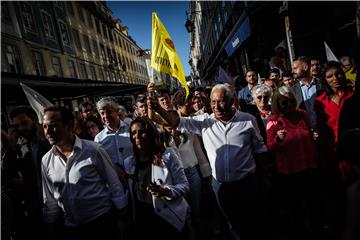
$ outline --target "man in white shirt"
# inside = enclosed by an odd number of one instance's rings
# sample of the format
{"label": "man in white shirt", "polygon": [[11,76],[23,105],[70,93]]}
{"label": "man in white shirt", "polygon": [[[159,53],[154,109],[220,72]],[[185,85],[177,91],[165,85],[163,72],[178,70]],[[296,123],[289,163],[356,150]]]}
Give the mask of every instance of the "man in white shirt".
{"label": "man in white shirt", "polygon": [[109,97],[105,97],[100,100],[96,103],[96,106],[101,118],[102,123],[105,125],[103,130],[96,135],[94,141],[100,143],[105,149],[109,155],[120,178],[125,181],[123,178],[124,170],[124,160],[128,157],[133,155],[133,149],[130,137],[129,125],[128,125],[120,119],[119,112],[119,105],[114,98]]}
{"label": "man in white shirt", "polygon": [[[71,112],[64,107],[60,106],[53,106],[44,110],[44,117],[43,126],[45,135],[50,144],[53,148],[43,156],[41,169],[43,181],[44,215],[45,222],[48,223],[48,231],[50,239],[61,239],[60,234],[64,234],[63,239],[113,239],[116,234],[116,227],[117,213],[124,214],[127,204],[127,198],[109,156],[100,144],[78,138],[73,132],[74,118]],[[55,223],[63,218],[64,229],[60,232],[52,231]]]}
{"label": "man in white shirt", "polygon": [[239,233],[242,239],[260,239],[263,232],[261,221],[263,220],[260,211],[261,206],[259,186],[256,174],[256,165],[255,160],[258,162],[265,161],[265,153],[267,150],[259,131],[255,118],[249,114],[235,110],[232,106],[234,99],[231,89],[224,84],[218,84],[212,88],[211,97],[211,106],[213,114],[205,114],[192,117],[179,117],[174,114],[169,114],[156,104],[154,100],[149,99],[148,103],[150,111],[154,110],[160,114],[170,125],[177,126],[180,131],[197,133],[202,136],[212,170],[213,182],[213,187],[217,195],[219,205],[227,218],[232,228],[232,231],[236,237]]}

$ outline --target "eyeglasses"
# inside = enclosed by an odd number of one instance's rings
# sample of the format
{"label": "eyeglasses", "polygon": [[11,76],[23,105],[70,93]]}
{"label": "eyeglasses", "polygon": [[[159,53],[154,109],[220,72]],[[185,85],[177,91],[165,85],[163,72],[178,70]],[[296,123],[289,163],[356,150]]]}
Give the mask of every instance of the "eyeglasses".
{"label": "eyeglasses", "polygon": [[265,99],[263,100],[268,100],[269,98],[269,96],[266,96],[260,95],[256,97],[258,100]]}

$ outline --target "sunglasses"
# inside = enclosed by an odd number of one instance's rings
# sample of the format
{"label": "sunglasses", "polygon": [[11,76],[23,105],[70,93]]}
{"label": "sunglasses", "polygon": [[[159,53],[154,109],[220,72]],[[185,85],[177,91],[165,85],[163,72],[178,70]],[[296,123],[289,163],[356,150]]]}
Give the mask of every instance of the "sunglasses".
{"label": "sunglasses", "polygon": [[269,96],[264,96],[261,95],[256,97],[259,101],[260,100],[264,98],[264,100],[270,99],[269,98]]}

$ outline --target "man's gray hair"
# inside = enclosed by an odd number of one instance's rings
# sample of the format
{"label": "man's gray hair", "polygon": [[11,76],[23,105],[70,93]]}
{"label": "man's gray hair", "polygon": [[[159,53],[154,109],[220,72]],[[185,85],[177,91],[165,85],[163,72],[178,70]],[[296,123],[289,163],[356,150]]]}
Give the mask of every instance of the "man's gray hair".
{"label": "man's gray hair", "polygon": [[217,84],[212,88],[211,92],[210,97],[214,94],[213,93],[221,90],[225,90],[225,95],[229,100],[233,97],[233,93],[230,87],[226,84]]}
{"label": "man's gray hair", "polygon": [[126,108],[122,105],[119,105],[119,111],[122,112],[127,113],[127,112]]}
{"label": "man's gray hair", "polygon": [[252,88],[251,93],[254,100],[258,94],[264,94],[270,97],[272,96],[272,88],[264,84],[259,84]]}
{"label": "man's gray hair", "polygon": [[292,92],[290,87],[286,86],[280,86],[282,87],[278,88],[278,92],[282,95],[284,96],[284,95],[289,93],[292,94],[294,93]]}
{"label": "man's gray hair", "polygon": [[109,97],[105,97],[101,99],[96,103],[97,110],[100,111],[101,109],[108,108],[115,110],[117,113],[120,109],[119,104],[117,103],[115,98]]}

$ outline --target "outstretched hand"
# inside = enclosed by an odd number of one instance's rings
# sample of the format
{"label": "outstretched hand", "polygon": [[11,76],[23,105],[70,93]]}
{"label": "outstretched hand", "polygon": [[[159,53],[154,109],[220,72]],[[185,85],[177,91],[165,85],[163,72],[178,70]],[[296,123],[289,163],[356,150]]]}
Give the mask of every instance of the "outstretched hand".
{"label": "outstretched hand", "polygon": [[169,188],[163,187],[164,186],[150,184],[147,188],[147,192],[148,190],[153,196],[161,198],[159,197],[168,197],[170,196],[170,192],[171,192]]}
{"label": "outstretched hand", "polygon": [[147,86],[147,90],[150,96],[151,94],[149,93],[154,93],[156,89],[155,88],[155,84],[153,83],[149,83]]}

